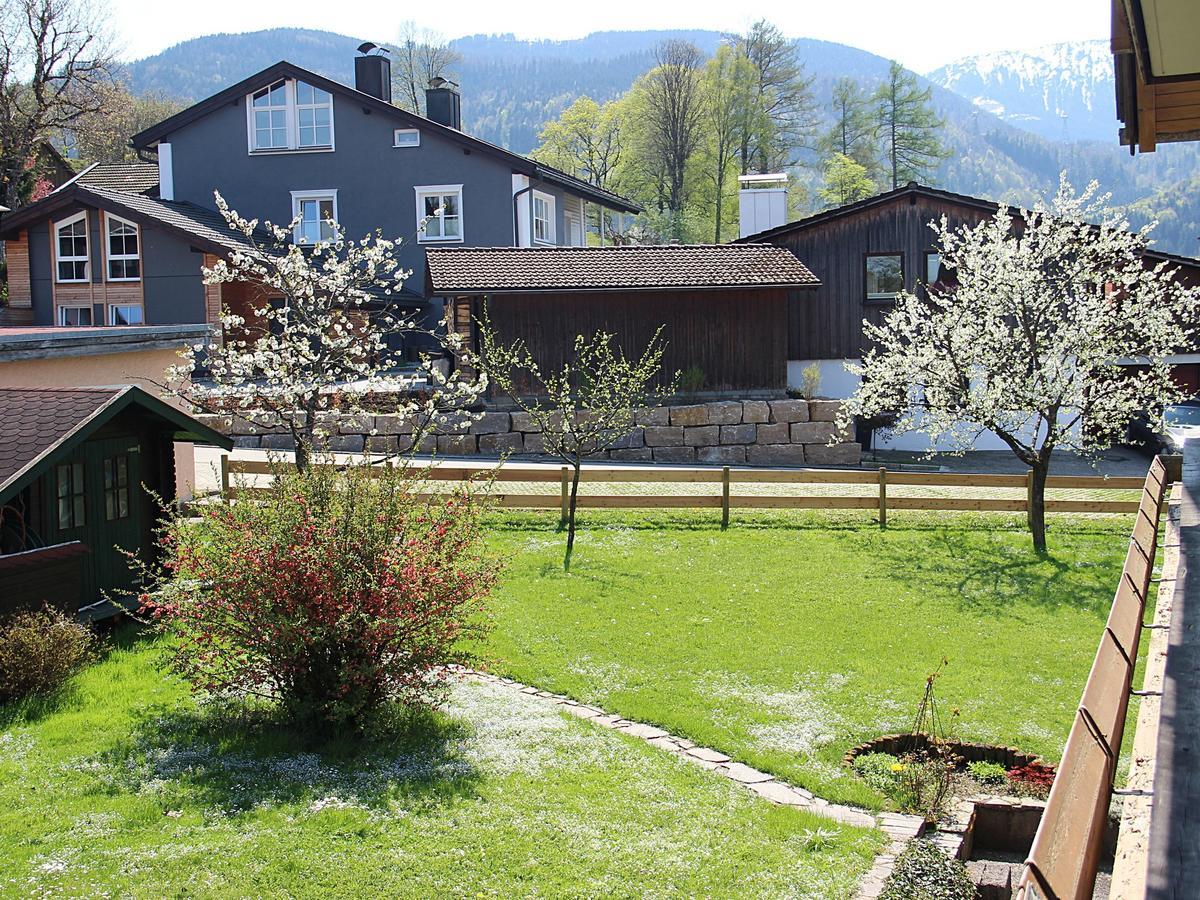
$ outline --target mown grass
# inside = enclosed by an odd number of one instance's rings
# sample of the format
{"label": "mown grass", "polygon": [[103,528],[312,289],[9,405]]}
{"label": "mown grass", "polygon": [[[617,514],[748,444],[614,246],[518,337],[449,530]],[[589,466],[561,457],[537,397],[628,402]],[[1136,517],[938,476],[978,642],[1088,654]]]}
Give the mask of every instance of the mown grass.
{"label": "mown grass", "polygon": [[634,739],[568,717],[510,690],[471,684],[458,687],[445,711],[397,723],[389,733],[372,740],[302,740],[263,717],[196,705],[177,680],[162,673],[160,643],[125,634],[103,660],[80,675],[56,700],[0,708],[0,892],[3,896],[406,897],[550,896],[765,896],[848,897],[882,843],[881,833],[837,826],[799,810],[771,806],[738,786]]}
{"label": "mown grass", "polygon": [[739,514],[725,533],[711,514],[586,512],[569,576],[561,571],[563,540],[554,514],[495,513],[492,546],[508,563],[495,603],[497,627],[483,650],[494,671],[654,724],[786,778],[828,799],[877,808],[885,801],[840,765],[845,750],[862,740],[909,728],[928,673],[949,660],[936,689],[945,715],[956,709],[955,728],[963,738],[1010,744],[1057,760],[1088,671],[1127,547],[1128,517],[1053,518],[1046,557],[1035,556],[1021,517],[903,514],[884,532],[864,514]]}

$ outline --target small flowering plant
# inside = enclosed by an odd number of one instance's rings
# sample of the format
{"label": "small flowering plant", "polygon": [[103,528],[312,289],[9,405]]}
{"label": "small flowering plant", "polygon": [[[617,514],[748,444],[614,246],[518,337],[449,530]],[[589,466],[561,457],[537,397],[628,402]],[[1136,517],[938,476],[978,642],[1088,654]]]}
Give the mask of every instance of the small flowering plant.
{"label": "small flowering plant", "polygon": [[264,499],[199,505],[199,522],[176,519],[162,531],[163,571],[157,591],[140,595],[142,611],[174,638],[172,667],[198,691],[237,699],[260,698],[279,704],[290,720],[309,727],[363,729],[388,703],[417,708],[438,703],[457,664],[468,662],[460,643],[486,630],[485,602],[494,584],[498,566],[484,554],[479,516],[482,501],[466,487],[444,494],[426,494],[423,472],[409,468],[315,465],[304,472],[280,466]]}

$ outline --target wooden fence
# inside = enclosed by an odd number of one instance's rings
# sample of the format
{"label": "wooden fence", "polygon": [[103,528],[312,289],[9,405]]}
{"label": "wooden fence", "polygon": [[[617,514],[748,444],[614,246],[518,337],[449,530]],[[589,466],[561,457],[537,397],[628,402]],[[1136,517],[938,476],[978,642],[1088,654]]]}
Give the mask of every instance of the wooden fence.
{"label": "wooden fence", "polygon": [[1126,558],[1111,610],[1071,729],[1048,801],[1022,874],[1017,896],[1023,900],[1083,900],[1092,896],[1104,842],[1112,789],[1120,750],[1157,547],[1158,527],[1169,484],[1180,476],[1157,456],[1147,475]]}
{"label": "wooden fence", "polygon": [[[721,485],[721,494],[692,494],[660,492],[632,494],[589,494],[581,491],[577,501],[580,508],[660,509],[665,508],[720,508],[723,522],[727,526],[731,509],[855,509],[876,511],[881,526],[886,526],[890,510],[919,510],[1027,512],[1031,478],[1025,475],[941,473],[852,469],[804,469],[584,467],[580,483],[706,484]],[[432,481],[458,481],[489,477],[496,483],[559,483],[559,493],[517,493],[493,487],[492,496],[500,507],[559,510],[565,518],[572,470],[565,467],[454,463],[431,466],[426,477]],[[1047,489],[1103,491],[1134,491],[1144,487],[1141,477],[1052,476],[1047,479]],[[874,487],[869,495],[771,495],[735,493],[735,485],[849,485]],[[1047,513],[1136,513],[1140,505],[1134,500],[1105,499],[1047,499]],[[222,456],[222,485],[231,494],[260,492],[265,488],[249,485],[239,487],[233,476],[270,475],[273,464],[258,460],[232,460]],[[960,489],[967,495],[970,489],[1022,489],[1026,495],[1017,497],[925,496],[889,496],[889,489],[899,486]]]}

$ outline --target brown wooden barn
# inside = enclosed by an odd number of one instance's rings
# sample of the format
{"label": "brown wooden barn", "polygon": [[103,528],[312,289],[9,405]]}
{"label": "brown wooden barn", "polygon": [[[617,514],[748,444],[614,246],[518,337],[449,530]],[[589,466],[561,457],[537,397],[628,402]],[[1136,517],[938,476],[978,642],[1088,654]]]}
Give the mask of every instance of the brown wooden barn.
{"label": "brown wooden barn", "polygon": [[815,289],[820,282],[795,255],[777,246],[747,244],[699,246],[691,245],[525,248],[429,248],[427,255],[429,293],[444,298],[455,327],[477,346],[479,317],[485,309],[501,341],[524,340],[543,369],[559,368],[577,336],[607,330],[630,355],[639,354],[661,325],[667,342],[663,365],[664,372],[703,370],[705,391],[778,393],[786,389],[788,297]]}
{"label": "brown wooden barn", "polygon": [[129,587],[134,582],[125,558],[116,547],[147,555],[154,542],[154,529],[159,513],[150,491],[167,501],[175,499],[174,441],[200,441],[231,449],[231,440],[135,386],[106,388],[0,388],[0,613],[46,603],[96,619],[112,614],[112,607],[100,603],[103,591]]}

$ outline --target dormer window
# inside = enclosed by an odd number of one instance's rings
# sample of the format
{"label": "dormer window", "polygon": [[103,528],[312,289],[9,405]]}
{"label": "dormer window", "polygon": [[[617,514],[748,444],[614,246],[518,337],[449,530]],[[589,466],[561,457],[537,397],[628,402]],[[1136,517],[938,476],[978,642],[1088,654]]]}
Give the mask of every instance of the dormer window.
{"label": "dormer window", "polygon": [[55,225],[57,266],[56,280],[61,283],[84,282],[88,280],[89,255],[86,213],[82,212]]}
{"label": "dormer window", "polygon": [[283,79],[259,90],[248,98],[250,152],[263,152],[297,150],[332,150],[334,143],[333,102],[331,93],[301,81]]}
{"label": "dormer window", "polygon": [[140,276],[139,231],[135,224],[106,212],[105,219],[107,231],[107,277],[109,281],[138,281]]}

